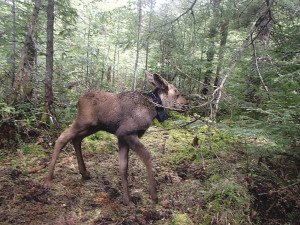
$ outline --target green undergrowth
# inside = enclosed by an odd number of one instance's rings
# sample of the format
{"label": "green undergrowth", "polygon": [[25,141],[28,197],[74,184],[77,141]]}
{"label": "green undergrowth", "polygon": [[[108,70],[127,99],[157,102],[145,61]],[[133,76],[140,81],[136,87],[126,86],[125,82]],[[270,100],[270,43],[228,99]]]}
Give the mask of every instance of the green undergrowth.
{"label": "green undergrowth", "polygon": [[183,225],[181,224],[188,225],[192,225],[194,224],[190,218],[189,218],[187,214],[178,212],[176,213],[175,214],[171,222],[171,225]]}

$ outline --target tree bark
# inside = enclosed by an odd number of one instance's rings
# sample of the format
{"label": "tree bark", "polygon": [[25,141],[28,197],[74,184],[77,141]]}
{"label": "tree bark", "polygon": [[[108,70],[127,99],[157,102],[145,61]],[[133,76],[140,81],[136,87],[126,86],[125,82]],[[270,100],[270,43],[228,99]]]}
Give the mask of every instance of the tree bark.
{"label": "tree bark", "polygon": [[46,63],[45,84],[45,113],[44,122],[46,122],[52,124],[58,125],[55,118],[54,113],[54,109],[53,104],[54,100],[53,89],[53,54],[54,50],[53,45],[54,33],[53,35],[54,25],[54,0],[48,0],[47,13],[47,38],[46,59]]}
{"label": "tree bark", "polygon": [[13,0],[12,3],[13,3],[12,8],[13,24],[13,31],[12,36],[13,42],[12,46],[13,50],[12,59],[12,85],[14,85],[16,69],[16,4],[15,0]]}
{"label": "tree bark", "polygon": [[113,64],[112,81],[113,86],[115,86],[115,80],[116,72],[118,64],[118,60],[117,60],[119,53],[119,33],[120,25],[119,22],[117,26],[116,37],[116,41],[114,51]]}
{"label": "tree bark", "polygon": [[138,2],[138,21],[137,38],[136,53],[136,57],[134,69],[134,75],[133,90],[136,90],[137,81],[138,73],[138,64],[139,60],[140,46],[140,35],[141,29],[142,11],[142,1],[140,0]]}
{"label": "tree bark", "polygon": [[89,87],[90,89],[89,80],[90,80],[89,77],[90,70],[89,66],[90,62],[90,35],[91,28],[90,26],[91,20],[89,16],[88,22],[88,26],[87,41],[86,59],[86,78],[85,76],[86,80],[86,87]]}
{"label": "tree bark", "polygon": [[223,65],[223,61],[225,50],[225,48],[227,41],[228,34],[229,20],[225,20],[221,25],[220,30],[221,35],[220,42],[218,57],[218,61],[216,73],[214,84],[214,88],[216,88],[219,86],[220,80],[220,73]]}
{"label": "tree bark", "polygon": [[153,0],[150,0],[150,12],[148,26],[149,33],[147,38],[146,47],[146,52],[145,67],[146,72],[148,69],[148,60],[149,54],[150,38],[150,33],[152,25],[152,21],[153,13],[154,4]]}
{"label": "tree bark", "polygon": [[211,2],[213,13],[213,17],[211,22],[210,25],[208,36],[209,40],[209,44],[206,56],[207,58],[207,66],[204,79],[204,85],[202,89],[202,93],[203,95],[207,95],[211,89],[211,83],[213,72],[213,62],[215,54],[216,49],[215,45],[216,37],[218,32],[219,18],[219,8],[221,0],[212,0]]}
{"label": "tree bark", "polygon": [[24,101],[28,101],[31,99],[33,91],[32,76],[35,64],[36,52],[35,44],[34,40],[35,30],[39,13],[41,6],[41,0],[35,0],[33,11],[28,25],[28,30],[23,48],[21,52],[20,62],[15,77],[13,85],[13,97],[12,102],[15,103]]}

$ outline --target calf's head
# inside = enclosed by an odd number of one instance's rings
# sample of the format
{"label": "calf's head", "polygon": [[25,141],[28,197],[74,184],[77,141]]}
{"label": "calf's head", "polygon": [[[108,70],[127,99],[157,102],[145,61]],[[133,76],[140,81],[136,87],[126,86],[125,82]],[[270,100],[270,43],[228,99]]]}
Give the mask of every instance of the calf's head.
{"label": "calf's head", "polygon": [[187,102],[187,101],[181,94],[174,85],[167,82],[166,80],[156,73],[152,74],[146,71],[145,73],[146,77],[151,84],[158,88],[158,93],[162,101],[162,105],[169,108],[182,109],[186,106]]}

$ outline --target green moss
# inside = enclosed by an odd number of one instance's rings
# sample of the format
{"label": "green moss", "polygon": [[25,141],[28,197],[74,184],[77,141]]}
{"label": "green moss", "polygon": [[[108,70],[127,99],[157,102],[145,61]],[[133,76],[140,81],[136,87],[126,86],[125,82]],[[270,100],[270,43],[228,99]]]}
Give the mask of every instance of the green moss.
{"label": "green moss", "polygon": [[100,131],[95,134],[88,137],[84,139],[84,145],[86,150],[89,151],[100,151],[108,153],[112,153],[112,152],[116,151],[116,144],[117,142],[116,137],[113,136],[113,135],[103,131]]}
{"label": "green moss", "polygon": [[190,219],[186,213],[176,213],[173,218],[172,222],[170,223],[173,225],[192,225],[194,224],[191,219]]}
{"label": "green moss", "polygon": [[86,139],[95,140],[101,140],[110,141],[114,139],[113,135],[107,132],[103,131],[100,131],[96,133],[86,138]]}
{"label": "green moss", "polygon": [[[226,151],[239,142],[238,137],[224,130],[213,128],[208,132],[208,127],[209,126],[205,125],[200,127],[194,132],[188,130],[180,129],[174,129],[170,131],[170,137],[167,142],[167,146],[173,151],[168,159],[172,164],[179,164],[183,161],[200,161],[204,158],[208,159],[211,158],[215,158],[217,153]],[[193,141],[196,136],[198,139],[198,145],[193,147]]]}
{"label": "green moss", "polygon": [[177,121],[182,121],[186,122],[190,121],[190,117],[188,116],[186,116],[182,114],[175,111],[170,111],[169,114],[171,118]]}
{"label": "green moss", "polygon": [[156,119],[155,118],[152,125],[160,128],[164,128],[171,127],[173,124],[174,123],[170,120],[165,120],[164,122],[160,122]]}

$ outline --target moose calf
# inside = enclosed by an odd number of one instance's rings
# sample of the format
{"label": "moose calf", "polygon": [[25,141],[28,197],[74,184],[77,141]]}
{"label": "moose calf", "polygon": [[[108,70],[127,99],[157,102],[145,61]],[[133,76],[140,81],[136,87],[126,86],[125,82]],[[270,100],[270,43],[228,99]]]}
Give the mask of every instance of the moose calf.
{"label": "moose calf", "polygon": [[55,164],[62,148],[70,141],[73,143],[76,153],[80,175],[85,179],[90,179],[90,174],[86,169],[82,154],[81,143],[84,138],[98,131],[103,130],[116,135],[118,139],[119,153],[119,168],[121,176],[123,191],[123,200],[125,204],[129,204],[130,200],[128,188],[127,172],[128,168],[128,153],[131,148],[142,160],[145,164],[148,176],[150,194],[153,201],[158,201],[150,154],[139,140],[151,124],[154,118],[157,118],[160,122],[168,118],[164,107],[177,109],[181,109],[186,105],[186,100],[179,92],[174,85],[169,83],[159,75],[146,72],[145,74],[149,82],[157,88],[148,94],[137,92],[125,92],[117,94],[102,92],[91,92],[84,95],[79,99],[78,106],[78,114],[72,125],[63,132],[56,141],[51,161],[49,165],[49,172],[45,181],[45,186],[49,186],[53,177]]}

